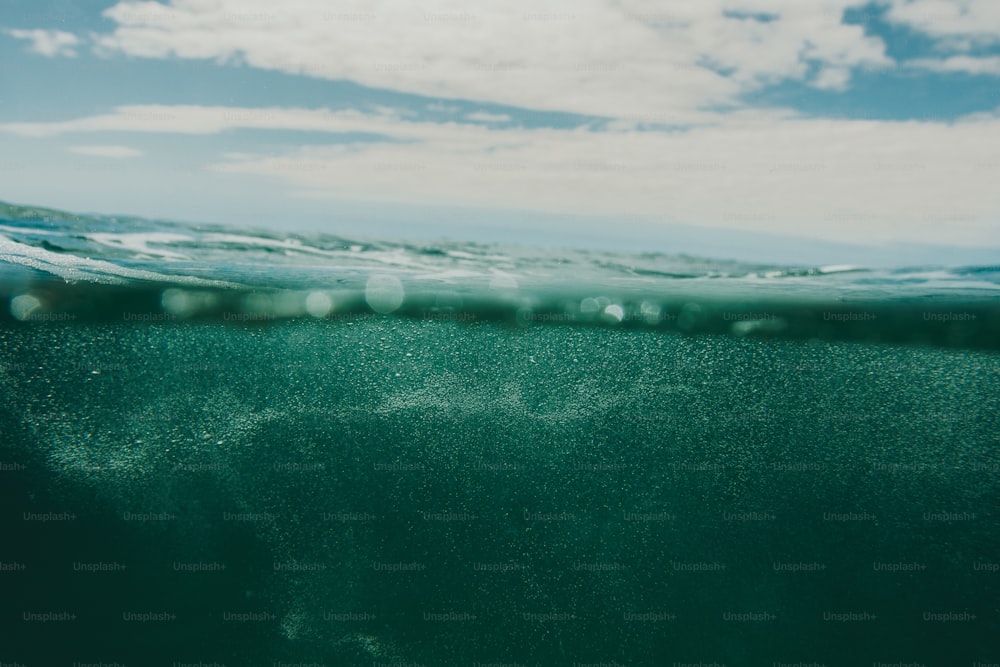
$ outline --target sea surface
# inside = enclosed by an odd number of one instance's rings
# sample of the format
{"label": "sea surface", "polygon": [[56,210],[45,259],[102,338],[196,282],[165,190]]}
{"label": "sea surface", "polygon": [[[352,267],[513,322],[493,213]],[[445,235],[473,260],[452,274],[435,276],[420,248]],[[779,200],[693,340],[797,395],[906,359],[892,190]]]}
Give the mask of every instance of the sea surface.
{"label": "sea surface", "polygon": [[1000,664],[1000,265],[968,267],[771,266],[655,253],[636,255],[462,243],[408,243],[92,216],[0,204],[0,665],[452,666],[965,665]]}

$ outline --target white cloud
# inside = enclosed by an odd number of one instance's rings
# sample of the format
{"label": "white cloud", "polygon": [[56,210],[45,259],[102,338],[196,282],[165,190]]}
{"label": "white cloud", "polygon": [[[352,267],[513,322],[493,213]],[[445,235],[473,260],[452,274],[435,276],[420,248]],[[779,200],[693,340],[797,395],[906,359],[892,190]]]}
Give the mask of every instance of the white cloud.
{"label": "white cloud", "polygon": [[[657,0],[552,0],[540,6],[535,0],[487,0],[472,7],[458,0],[428,0],[416,5],[406,0],[342,0],[332,12],[327,4],[313,0],[287,0],[278,6],[270,0],[173,0],[168,4],[123,1],[104,12],[117,26],[112,33],[94,37],[103,51],[155,58],[174,57],[244,62],[254,67],[331,79],[346,79],[370,86],[447,99],[465,99],[536,109],[620,117],[643,113],[670,117],[669,124],[684,124],[692,110],[736,103],[742,94],[766,84],[791,79],[838,87],[853,66],[875,68],[891,64],[880,40],[841,22],[844,8],[864,4],[857,0],[713,0],[665,5]],[[815,82],[808,80],[814,65],[832,69]],[[765,22],[739,16],[764,12],[777,18]]]}
{"label": "white cloud", "polygon": [[1000,4],[994,0],[882,0],[890,5],[886,16],[889,21],[903,25],[936,38],[946,40],[947,45],[970,47],[976,44],[1000,43]]}
{"label": "white cloud", "polygon": [[843,90],[847,88],[850,80],[850,72],[847,68],[839,67],[826,67],[819,72],[814,82],[814,86],[821,89],[836,90]]}
{"label": "white cloud", "polygon": [[[384,133],[405,140],[423,139],[431,127],[442,135],[459,136],[475,125],[452,122],[440,124],[410,122],[413,116],[409,111],[381,108],[369,113],[352,110],[313,109],[290,107],[271,107],[251,108],[191,105],[124,105],[116,108],[112,113],[54,122],[22,122],[0,123],[0,131],[27,137],[47,137],[80,132],[142,132],[147,133],[212,134],[238,129],[281,130],[286,129],[343,134],[355,132],[377,134]],[[724,113],[714,112],[688,112],[683,118],[689,126],[718,124],[729,118],[766,120],[794,116],[795,112],[785,109],[766,109]],[[664,125],[671,116],[641,115],[626,118],[611,124],[611,129],[617,131],[634,129],[639,125]],[[483,120],[478,111],[465,116],[472,121]],[[490,121],[500,119],[499,115],[487,114]]]}
{"label": "white cloud", "polygon": [[465,119],[476,122],[497,123],[505,123],[510,121],[511,117],[506,114],[499,114],[482,111],[476,111],[465,115]]}
{"label": "white cloud", "polygon": [[433,112],[454,114],[460,112],[461,108],[457,106],[438,103],[432,103],[425,106],[428,110]]}
{"label": "white cloud", "polygon": [[1000,76],[1000,56],[982,57],[960,56],[953,56],[948,58],[938,59],[915,59],[906,62],[906,66],[940,72],[961,72],[973,74],[996,75]]}
{"label": "white cloud", "polygon": [[98,157],[121,159],[136,157],[143,155],[142,151],[130,147],[117,145],[79,145],[67,147],[67,151],[77,154]]}
{"label": "white cloud", "polygon": [[[769,84],[793,79],[821,89],[846,90],[855,68],[876,69],[893,66],[881,39],[842,21],[846,9],[863,9],[871,0],[716,0],[665,5],[659,0],[552,0],[541,6],[533,0],[487,0],[471,8],[458,0],[426,0],[416,6],[406,0],[340,0],[335,11],[319,0],[287,0],[278,6],[268,0],[165,0],[161,2],[123,0],[103,12],[116,26],[110,33],[89,35],[98,52],[157,58],[175,57],[245,63],[254,67],[323,78],[354,81],[364,85],[448,99],[466,99],[528,108],[608,116],[615,118],[656,114],[668,125],[685,125],[696,110],[740,105],[741,96]],[[1000,4],[994,0],[874,0],[886,9],[886,20],[931,36],[943,52],[969,52],[977,46],[1000,43]],[[74,55],[82,40],[73,34],[56,30],[8,30],[9,35],[31,41],[33,51],[47,55]],[[976,58],[921,59],[910,66],[941,71],[995,73],[993,56]]]}
{"label": "white cloud", "polygon": [[219,162],[213,169],[227,173],[256,174],[309,190],[315,196],[428,204],[446,204],[667,220],[854,242],[912,242],[995,243],[1000,234],[996,214],[1000,209],[1000,194],[994,186],[1000,172],[1000,116],[953,124],[802,119],[735,120],[680,133],[464,128],[453,133],[433,124],[409,126],[424,138],[414,143],[385,142],[340,146],[316,146]]}
{"label": "white cloud", "polygon": [[[876,69],[893,65],[881,40],[841,21],[845,10],[863,8],[869,0],[706,0],[665,6],[660,0],[553,0],[541,6],[533,0],[488,0],[471,9],[459,0],[426,0],[418,6],[403,0],[342,0],[335,11],[319,0],[289,0],[277,6],[269,0],[166,0],[162,2],[124,0],[103,13],[118,25],[111,33],[91,35],[98,51],[154,58],[179,57],[245,63],[255,67],[331,79],[346,79],[370,86],[432,96],[615,117],[655,113],[669,118],[665,124],[682,125],[693,110],[737,104],[743,94],[783,80],[799,80],[821,89],[845,90],[855,68]],[[932,36],[943,50],[967,52],[979,45],[1000,43],[1000,4],[994,0],[876,0],[886,8],[886,20]],[[12,36],[30,41],[32,51],[50,56],[74,56],[82,39],[60,30],[6,30]],[[993,58],[953,59],[937,62],[923,58],[914,65],[925,69],[994,73]]]}
{"label": "white cloud", "polygon": [[338,133],[361,132],[377,133],[388,130],[405,137],[413,138],[412,123],[404,122],[404,115],[384,108],[374,113],[365,113],[353,110],[334,111],[317,109],[270,107],[256,108],[186,105],[128,105],[117,107],[113,113],[56,122],[1,123],[0,130],[26,137],[46,137],[78,132],[143,132],[206,135],[236,129],[286,129]]}
{"label": "white cloud", "polygon": [[77,56],[75,48],[82,41],[75,35],[66,31],[35,29],[31,30],[15,29],[9,29],[4,31],[12,37],[30,42],[29,50],[36,53],[50,57],[60,56],[73,57]]}
{"label": "white cloud", "polygon": [[995,243],[998,236],[1000,156],[1000,113],[980,114],[952,123],[831,120],[796,117],[786,111],[733,113],[684,132],[596,131],[589,128],[557,129],[493,128],[476,124],[416,122],[396,114],[285,108],[258,109],[186,106],[119,107],[116,113],[61,122],[0,126],[32,137],[101,130],[211,134],[242,127],[364,133],[387,136],[387,140],[224,154],[209,171],[260,176],[263,188],[287,185],[310,196],[385,202],[506,208],[683,222],[847,241]]}

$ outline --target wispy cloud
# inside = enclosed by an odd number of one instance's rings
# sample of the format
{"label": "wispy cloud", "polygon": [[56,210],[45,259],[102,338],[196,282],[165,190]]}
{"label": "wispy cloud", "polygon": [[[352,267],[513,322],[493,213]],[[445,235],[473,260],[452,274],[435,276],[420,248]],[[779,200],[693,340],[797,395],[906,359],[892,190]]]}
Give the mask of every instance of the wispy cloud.
{"label": "wispy cloud", "polygon": [[495,123],[503,123],[510,122],[511,118],[508,114],[502,114],[492,113],[484,111],[478,111],[469,113],[464,116],[465,119],[476,122]]}
{"label": "wispy cloud", "polygon": [[907,62],[908,67],[919,68],[939,72],[960,72],[981,75],[993,75],[1000,76],[1000,56],[981,57],[965,56],[952,56],[947,58],[933,59],[915,59]]}
{"label": "wispy cloud", "polygon": [[89,156],[119,159],[138,157],[144,154],[142,151],[134,148],[118,145],[79,145],[67,147],[67,150],[72,153]]}
{"label": "wispy cloud", "polygon": [[449,113],[454,114],[461,111],[461,107],[454,105],[444,104],[435,102],[427,105],[426,108],[430,111],[440,113]]}
{"label": "wispy cloud", "polygon": [[72,33],[56,30],[34,29],[30,30],[18,29],[10,29],[3,31],[17,39],[25,40],[30,43],[29,50],[38,54],[50,57],[62,56],[67,57],[73,57],[77,56],[76,47],[81,44],[81,39]]}
{"label": "wispy cloud", "polygon": [[118,107],[111,113],[55,122],[24,122],[0,124],[0,131],[28,137],[47,137],[71,133],[94,132],[144,132],[190,134],[215,134],[233,129],[294,130],[338,133],[361,132],[378,132],[391,128],[398,132],[406,133],[407,124],[402,122],[403,115],[384,109],[377,113],[365,113],[353,110],[334,111],[323,109],[269,107],[261,108],[185,105],[126,105]]}

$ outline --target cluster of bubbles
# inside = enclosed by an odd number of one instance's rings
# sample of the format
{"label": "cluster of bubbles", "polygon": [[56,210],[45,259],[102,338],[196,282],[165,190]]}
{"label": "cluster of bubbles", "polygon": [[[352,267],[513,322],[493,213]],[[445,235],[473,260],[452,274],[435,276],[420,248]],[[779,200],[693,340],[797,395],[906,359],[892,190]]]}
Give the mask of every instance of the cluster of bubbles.
{"label": "cluster of bubbles", "polygon": [[[492,310],[493,316],[510,317],[521,326],[556,323],[636,324],[692,332],[708,329],[726,331],[737,336],[780,333],[788,327],[787,320],[774,314],[723,310],[708,303],[678,302],[671,304],[648,298],[621,299],[602,295],[561,297],[521,291],[515,278],[504,275],[495,277],[486,289],[459,291],[422,287],[419,282],[407,285],[397,275],[382,273],[369,276],[355,286],[335,289],[234,291],[221,289],[193,289],[189,287],[169,287],[159,293],[160,315],[152,314],[144,321],[181,320],[207,316],[246,322],[306,317],[321,319],[356,316],[363,311],[380,315],[403,314],[458,318],[463,314],[474,320],[484,314],[476,306]],[[54,320],[59,313],[53,310],[58,304],[48,303],[45,294],[31,292],[13,297],[9,303],[10,316],[19,321]]]}
{"label": "cluster of bubbles", "polygon": [[234,310],[232,315],[253,319],[281,319],[308,315],[315,318],[326,318],[340,310],[351,310],[365,303],[373,312],[381,314],[391,314],[403,305],[406,294],[402,281],[394,275],[379,274],[371,276],[367,281],[362,295],[350,290],[294,290],[254,291],[240,296],[234,304],[225,292],[171,288],[164,290],[159,303],[165,312],[179,319],[185,319],[207,313]]}

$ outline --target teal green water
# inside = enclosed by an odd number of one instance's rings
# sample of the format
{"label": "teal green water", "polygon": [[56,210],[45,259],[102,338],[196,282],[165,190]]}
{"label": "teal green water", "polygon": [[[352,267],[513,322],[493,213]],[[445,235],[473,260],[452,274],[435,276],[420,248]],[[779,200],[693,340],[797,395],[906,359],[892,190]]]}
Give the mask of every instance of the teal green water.
{"label": "teal green water", "polygon": [[[998,661],[1000,529],[1000,365],[992,351],[821,341],[772,340],[601,327],[517,326],[389,317],[294,319],[258,326],[241,323],[38,322],[0,328],[0,449],[2,502],[0,659],[33,665],[96,662],[149,665],[196,664],[456,665],[893,664],[955,665]],[[64,621],[31,614],[74,614]]]}
{"label": "teal green water", "polygon": [[769,266],[655,253],[636,255],[441,242],[414,244],[78,215],[0,204],[0,665],[300,666],[432,666],[941,665],[1000,664],[1000,267]]}

